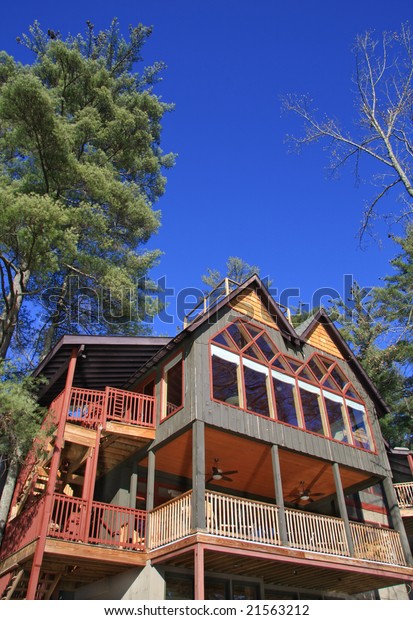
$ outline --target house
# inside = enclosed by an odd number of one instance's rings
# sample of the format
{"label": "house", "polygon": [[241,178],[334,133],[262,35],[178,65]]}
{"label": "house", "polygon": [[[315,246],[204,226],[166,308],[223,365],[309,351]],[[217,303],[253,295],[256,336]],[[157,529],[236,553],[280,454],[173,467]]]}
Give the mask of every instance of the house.
{"label": "house", "polygon": [[[389,460],[377,419],[387,411],[385,403],[323,310],[295,331],[289,321],[287,311],[275,302],[256,275],[241,285],[226,283],[191,313],[183,329],[175,338],[64,336],[35,371],[48,379],[38,398],[50,409],[44,425],[54,424],[54,434],[40,447],[35,445],[19,475],[0,556],[0,592],[4,598],[147,599],[214,599],[349,598],[390,586],[413,583],[412,556],[394,488]],[[369,493],[380,488],[382,503],[379,521],[371,525],[350,502],[355,493]]]}

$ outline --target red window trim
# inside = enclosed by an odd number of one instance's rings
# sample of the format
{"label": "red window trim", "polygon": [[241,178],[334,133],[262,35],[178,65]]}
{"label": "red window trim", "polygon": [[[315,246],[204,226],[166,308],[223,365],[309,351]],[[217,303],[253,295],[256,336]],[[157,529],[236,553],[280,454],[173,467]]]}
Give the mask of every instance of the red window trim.
{"label": "red window trim", "polygon": [[[185,391],[185,377],[184,360],[183,349],[180,349],[167,361],[163,364],[162,368],[161,381],[161,388],[160,401],[161,405],[160,412],[160,423],[162,423],[166,420],[169,419],[178,412],[184,407]],[[171,362],[180,357],[180,359],[182,366],[182,380],[181,384],[182,396],[182,404],[171,413],[168,415],[166,412],[166,403],[165,399],[166,395],[166,382],[165,375],[175,364]]]}
{"label": "red window trim", "polygon": [[[211,401],[215,402],[285,425],[365,452],[377,454],[377,448],[365,401],[349,397],[344,391],[349,383],[353,384],[336,360],[332,359],[327,356],[314,352],[307,360],[303,360],[297,371],[291,373],[283,369],[273,367],[272,362],[281,355],[288,362],[289,357],[296,362],[302,361],[297,358],[283,354],[275,344],[265,328],[243,319],[237,318],[214,334],[209,341],[210,391]],[[302,426],[297,426],[278,420],[277,415],[277,409],[273,381],[270,379],[270,388],[267,392],[268,397],[273,400],[269,403],[270,415],[268,416],[247,409],[243,363],[244,357],[267,368],[271,379],[271,369],[295,379],[295,386],[297,397],[297,416]],[[241,377],[241,386],[242,406],[226,403],[214,398],[212,376],[212,345],[218,348],[229,351],[239,356],[239,362]],[[302,406],[299,381],[318,388],[322,399],[322,422],[328,434],[320,434],[305,428],[305,418]],[[344,413],[350,434],[349,439],[352,443],[345,442],[333,438],[325,402],[324,391],[340,396],[343,400],[344,408]],[[347,408],[346,399],[364,406],[364,415],[368,428],[369,439],[372,445],[369,449],[355,445],[355,441]],[[236,323],[244,325],[250,324],[260,330],[254,338],[247,331],[250,341],[241,350],[236,344],[230,334],[226,332],[230,339],[234,344],[233,348],[213,341],[220,334],[226,331],[229,326]],[[245,354],[245,350],[265,333],[277,352],[269,362],[263,354],[263,359],[257,359]],[[309,363],[316,356],[330,364],[330,368],[323,376],[320,382],[314,376],[314,382],[298,374],[306,365],[313,376]],[[324,385],[325,381],[336,367],[348,381],[342,390],[335,390]]]}

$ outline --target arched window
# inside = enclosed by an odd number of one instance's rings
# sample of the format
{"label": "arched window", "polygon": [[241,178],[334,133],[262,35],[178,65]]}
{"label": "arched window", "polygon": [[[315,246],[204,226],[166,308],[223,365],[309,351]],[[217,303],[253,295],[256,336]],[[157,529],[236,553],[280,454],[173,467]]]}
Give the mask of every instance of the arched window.
{"label": "arched window", "polygon": [[374,445],[364,402],[338,362],[316,352],[306,361],[282,354],[265,329],[240,318],[224,328],[211,339],[212,395],[213,400],[260,415],[363,449],[372,450]]}

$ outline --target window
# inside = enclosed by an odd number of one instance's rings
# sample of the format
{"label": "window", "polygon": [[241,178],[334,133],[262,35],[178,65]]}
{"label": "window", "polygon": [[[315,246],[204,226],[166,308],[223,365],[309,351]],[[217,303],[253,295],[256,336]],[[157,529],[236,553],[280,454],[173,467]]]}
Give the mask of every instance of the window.
{"label": "window", "polygon": [[240,405],[239,374],[239,357],[229,352],[217,348],[212,346],[212,366],[213,388],[213,398],[228,404],[238,406]]}
{"label": "window", "polygon": [[299,381],[298,382],[300,393],[301,403],[305,427],[308,430],[318,434],[325,435],[323,424],[323,416],[321,406],[321,390],[313,385]]}
{"label": "window", "polygon": [[183,363],[182,354],[181,354],[165,366],[163,373],[163,406],[162,417],[164,418],[170,416],[183,406]]}
{"label": "window", "polygon": [[245,389],[246,407],[248,410],[262,415],[269,416],[270,412],[269,402],[267,389],[268,383],[268,369],[261,365],[246,359],[244,361],[244,379]]}
{"label": "window", "polygon": [[214,400],[303,429],[310,432],[366,450],[373,450],[374,444],[366,410],[361,397],[340,366],[338,362],[316,352],[307,361],[285,355],[279,351],[266,330],[243,319],[238,319],[216,334],[211,341],[211,360],[212,376],[211,395]]}
{"label": "window", "polygon": [[347,408],[350,420],[352,434],[354,439],[354,444],[355,446],[367,449],[371,449],[371,445],[364,406],[358,403],[347,400],[346,401]]}
{"label": "window", "polygon": [[327,414],[332,438],[345,443],[349,443],[349,435],[345,419],[344,402],[343,398],[335,394],[325,391],[323,392],[324,396]]}
{"label": "window", "polygon": [[297,411],[295,395],[295,380],[291,377],[284,375],[279,372],[272,370],[272,378],[274,389],[277,415],[277,419],[282,422],[295,426],[299,426],[297,415]]}

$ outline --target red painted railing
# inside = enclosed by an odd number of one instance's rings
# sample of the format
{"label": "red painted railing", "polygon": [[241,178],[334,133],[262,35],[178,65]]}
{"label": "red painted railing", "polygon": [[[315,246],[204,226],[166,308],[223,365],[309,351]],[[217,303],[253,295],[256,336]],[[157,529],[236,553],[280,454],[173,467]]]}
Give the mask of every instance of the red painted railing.
{"label": "red painted railing", "polygon": [[146,511],[125,508],[97,502],[93,502],[88,542],[128,549],[141,550],[145,549]]}
{"label": "red painted railing", "polygon": [[106,388],[107,396],[107,403],[106,416],[107,420],[119,421],[124,423],[140,425],[141,426],[152,427],[154,419],[155,399],[153,396],[135,393],[109,387]]}
{"label": "red painted railing", "polygon": [[104,390],[93,390],[78,388],[72,388],[70,395],[70,401],[67,413],[67,420],[73,423],[77,423],[90,428],[95,428],[100,424],[104,429],[107,421],[113,421],[152,428],[154,427],[155,397],[109,387]]}
{"label": "red painted railing", "polygon": [[22,548],[36,539],[39,535],[42,519],[42,515],[44,507],[45,495],[37,498],[32,497],[30,505],[25,506],[24,511],[7,523],[2,543],[0,559],[6,558],[17,550]]}
{"label": "red painted railing", "polygon": [[90,543],[132,550],[145,550],[146,523],[146,512],[99,502],[92,502],[90,519],[87,518],[87,501],[59,494],[55,494],[51,520],[49,524],[48,537],[58,538],[63,540]]}

